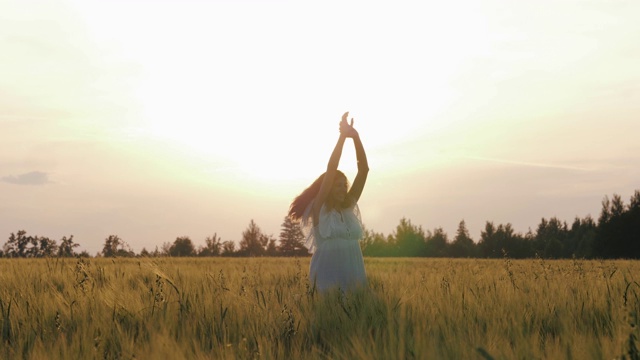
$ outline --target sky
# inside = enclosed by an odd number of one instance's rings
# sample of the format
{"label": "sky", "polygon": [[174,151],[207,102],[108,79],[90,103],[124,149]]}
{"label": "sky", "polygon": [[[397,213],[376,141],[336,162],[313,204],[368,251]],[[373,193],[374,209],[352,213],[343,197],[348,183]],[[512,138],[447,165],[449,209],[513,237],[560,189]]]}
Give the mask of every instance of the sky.
{"label": "sky", "polygon": [[[427,231],[441,226],[452,239],[462,219],[476,242],[486,222],[512,225],[517,232],[533,231],[542,218],[556,217],[571,224],[575,217],[599,216],[602,198],[618,193],[626,202],[640,186],[640,21],[640,2],[630,0],[414,1],[270,1],[228,0],[196,1],[0,0],[0,245],[17,230],[58,240],[70,234],[89,254],[99,253],[108,235],[119,235],[136,253],[188,235],[197,247],[215,233],[223,240],[238,241],[252,219],[266,233],[277,238],[291,200],[323,172],[337,139],[340,116],[348,110],[367,150],[370,168],[367,185],[359,203],[366,228],[391,235],[403,217]],[[355,152],[349,139],[339,166],[352,179],[356,175]]]}

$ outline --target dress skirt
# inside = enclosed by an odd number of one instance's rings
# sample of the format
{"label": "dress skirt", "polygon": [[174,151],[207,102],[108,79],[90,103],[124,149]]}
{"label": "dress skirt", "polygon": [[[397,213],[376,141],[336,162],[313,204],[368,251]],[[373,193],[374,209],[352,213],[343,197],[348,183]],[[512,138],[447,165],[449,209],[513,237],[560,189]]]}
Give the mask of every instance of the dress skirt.
{"label": "dress skirt", "polygon": [[322,242],[313,254],[310,266],[310,280],[320,291],[324,291],[334,288],[338,288],[344,291],[351,290],[366,284],[366,275],[364,265],[363,257],[358,239],[331,239]]}

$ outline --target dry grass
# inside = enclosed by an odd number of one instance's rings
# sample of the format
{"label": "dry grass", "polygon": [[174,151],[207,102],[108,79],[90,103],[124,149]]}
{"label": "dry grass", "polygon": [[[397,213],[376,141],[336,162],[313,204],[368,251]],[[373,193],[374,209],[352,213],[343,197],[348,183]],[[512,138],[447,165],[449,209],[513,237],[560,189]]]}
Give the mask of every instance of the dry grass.
{"label": "dry grass", "polygon": [[591,261],[404,259],[365,259],[371,288],[342,296],[336,292],[323,295],[316,293],[307,280],[309,259],[253,258],[235,259],[212,258],[208,259],[126,259],[50,260],[0,259],[1,357],[16,359],[133,359],[283,359],[287,358],[350,359],[551,359],[589,359],[638,358],[637,343],[640,286],[637,279],[640,263],[631,261]]}

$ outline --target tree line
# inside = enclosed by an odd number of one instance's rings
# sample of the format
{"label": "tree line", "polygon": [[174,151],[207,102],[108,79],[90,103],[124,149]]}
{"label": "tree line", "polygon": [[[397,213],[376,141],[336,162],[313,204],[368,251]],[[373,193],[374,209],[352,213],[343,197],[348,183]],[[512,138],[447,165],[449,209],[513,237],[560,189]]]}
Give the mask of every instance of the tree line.
{"label": "tree line", "polygon": [[[636,190],[629,203],[625,204],[621,197],[615,193],[611,199],[605,196],[599,218],[595,220],[590,216],[583,218],[576,217],[571,224],[554,217],[548,219],[542,218],[535,230],[529,229],[525,234],[516,232],[510,223],[497,225],[487,220],[477,242],[470,236],[464,220],[460,221],[456,234],[451,239],[441,227],[425,231],[421,226],[413,225],[409,219],[402,218],[392,234],[386,235],[367,229],[360,244],[364,256],[377,257],[417,257],[520,258],[623,258],[640,259],[640,190]],[[188,236],[181,236],[152,250],[144,248],[137,255],[126,242],[116,235],[110,235],[104,240],[103,249],[95,256],[110,257],[149,257],[168,256],[179,257],[202,256],[309,256],[304,244],[305,237],[298,223],[285,216],[278,238],[265,234],[252,219],[243,233],[239,243],[230,240],[224,241],[216,234],[206,238],[203,245],[197,247]],[[63,237],[60,242],[46,237],[27,235],[26,231],[22,230],[12,233],[0,252],[0,257],[23,257],[28,258],[90,256],[86,251],[77,253],[76,248],[80,245],[74,241],[73,235]]]}
{"label": "tree line", "polygon": [[365,256],[379,256],[402,257],[416,256],[420,257],[521,258],[534,258],[538,257],[555,259],[566,258],[619,258],[640,259],[640,191],[636,190],[629,203],[625,204],[621,197],[615,193],[611,199],[604,197],[600,215],[597,221],[590,216],[583,218],[576,217],[571,224],[554,217],[548,219],[542,218],[535,231],[530,229],[524,234],[516,232],[510,223],[497,225],[487,220],[477,242],[470,237],[464,219],[460,222],[453,240],[440,228],[436,228],[432,231],[424,231],[422,227],[413,225],[410,220],[402,218],[393,235],[386,236],[367,230],[361,245]]}
{"label": "tree line", "polygon": [[[166,242],[152,250],[143,248],[139,254],[135,253],[126,241],[115,235],[109,235],[104,241],[102,250],[94,256],[99,257],[149,257],[170,256],[174,257],[207,256],[233,256],[237,257],[246,256],[308,256],[308,251],[303,245],[305,238],[300,226],[289,218],[285,217],[279,238],[265,234],[252,219],[247,228],[242,234],[242,240],[238,243],[229,240],[224,241],[216,234],[206,238],[204,245],[196,247],[193,241],[187,236],[179,236],[172,242]],[[92,257],[87,251],[76,252],[76,248],[81,245],[74,241],[73,236],[64,236],[59,243],[55,240],[47,237],[27,235],[27,231],[21,230],[16,233],[11,233],[8,239],[0,251],[0,257],[21,258],[66,257]]]}

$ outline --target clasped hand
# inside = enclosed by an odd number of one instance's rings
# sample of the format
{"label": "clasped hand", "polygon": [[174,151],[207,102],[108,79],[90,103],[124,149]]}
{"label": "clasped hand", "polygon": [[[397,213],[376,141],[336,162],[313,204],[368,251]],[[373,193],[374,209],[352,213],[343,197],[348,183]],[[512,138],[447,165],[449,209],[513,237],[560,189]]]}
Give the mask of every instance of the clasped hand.
{"label": "clasped hand", "polygon": [[350,124],[347,121],[348,116],[349,112],[345,112],[342,117],[342,119],[340,123],[340,133],[346,137],[348,138],[352,138],[359,135],[358,134],[358,133],[353,126],[354,122],[354,120],[352,117]]}

